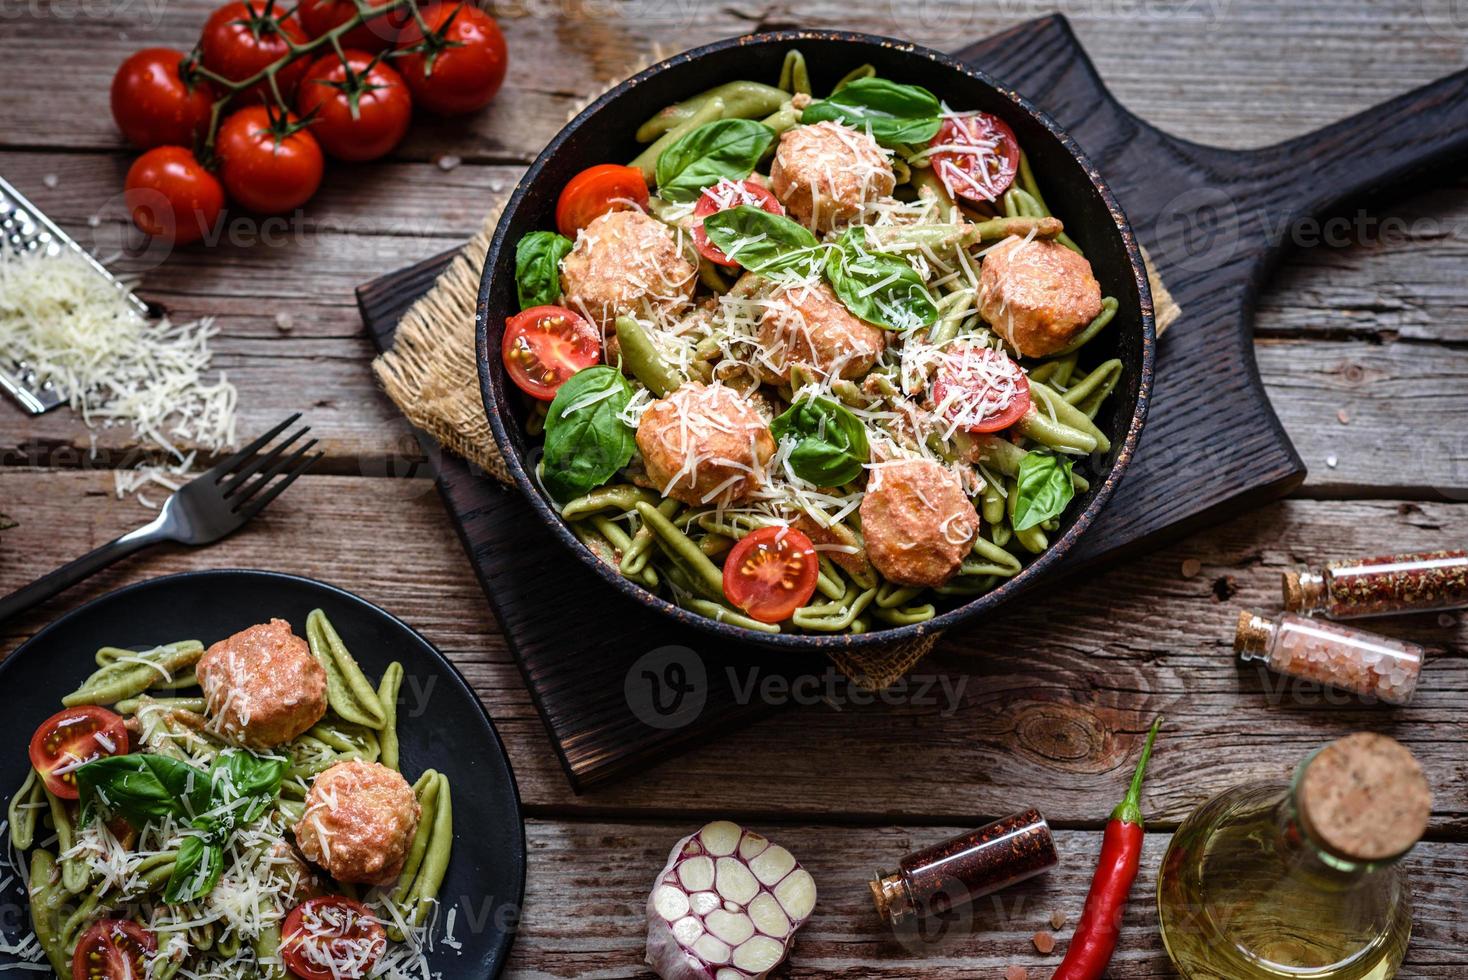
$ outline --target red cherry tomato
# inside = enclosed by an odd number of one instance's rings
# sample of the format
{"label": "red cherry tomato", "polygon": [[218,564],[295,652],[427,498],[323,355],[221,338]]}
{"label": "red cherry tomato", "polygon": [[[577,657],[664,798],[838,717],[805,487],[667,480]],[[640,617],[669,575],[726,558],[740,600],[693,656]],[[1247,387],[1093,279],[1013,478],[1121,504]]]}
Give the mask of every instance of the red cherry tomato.
{"label": "red cherry tomato", "polygon": [[601,340],[597,329],[577,313],[559,306],[540,306],[526,309],[507,320],[502,345],[502,359],[510,378],[526,393],[539,400],[552,401],[561,385],[577,372],[601,361]]}
{"label": "red cherry tomato", "polygon": [[147,975],[146,962],[157,950],[156,937],[133,921],[120,919],[104,919],[97,922],[84,932],[77,944],[72,960],[72,980],[137,980]]}
{"label": "red cherry tomato", "polygon": [[398,60],[397,65],[412,92],[415,104],[440,115],[456,115],[476,111],[491,102],[505,78],[508,56],[504,38],[495,20],[475,6],[446,3],[429,6],[421,12],[429,31],[426,35],[417,21],[410,21],[401,34],[397,43],[400,51],[412,50]]}
{"label": "red cherry tomato", "polygon": [[650,197],[645,179],[638,168],[613,164],[603,164],[591,167],[573,176],[560,193],[556,210],[556,223],[561,235],[574,240],[578,231],[600,215],[615,210],[645,209]]}
{"label": "red cherry tomato", "polygon": [[253,106],[236,111],[223,122],[217,136],[216,149],[220,162],[220,177],[230,197],[246,208],[262,214],[275,214],[289,211],[305,203],[319,187],[323,176],[324,160],[318,143],[295,117],[274,118],[264,106]]}
{"label": "red cherry tomato", "polygon": [[765,527],[748,534],[735,545],[725,560],[723,568],[723,588],[726,599],[753,619],[768,623],[777,623],[787,619],[800,607],[808,603],[815,590],[819,572],[818,557],[809,536],[796,529],[785,527]]}
{"label": "red cherry tomato", "polygon": [[359,51],[346,51],[346,63],[334,53],[321,57],[311,67],[298,89],[297,108],[302,118],[311,119],[310,131],[328,154],[347,161],[367,161],[386,155],[403,139],[411,121],[411,97],[399,74],[384,62],[373,64],[372,55]]}
{"label": "red cherry tomato", "polygon": [[209,123],[211,106],[217,94],[206,80],[191,78],[183,52],[165,48],[149,48],[134,53],[122,63],[113,78],[110,99],[113,117],[125,137],[142,150],[164,145],[192,146],[196,137]]}
{"label": "red cherry tomato", "polygon": [[125,178],[124,201],[136,226],[147,234],[177,244],[186,244],[202,238],[216,223],[225,203],[224,192],[218,179],[200,164],[191,150],[175,146],[163,146],[148,150],[133,163]]}
{"label": "red cherry tomato", "polygon": [[105,757],[127,753],[129,745],[124,718],[99,706],[79,706],[62,710],[42,723],[31,738],[29,756],[33,767],[52,794],[62,799],[75,800],[79,797],[74,771],[89,762]]}
{"label": "red cherry tomato", "polygon": [[930,146],[942,148],[931,155],[931,166],[951,195],[979,203],[989,203],[998,199],[1012,184],[1018,171],[1020,151],[1016,136],[1008,124],[996,116],[981,112],[946,117]]}
{"label": "red cherry tomato", "polygon": [[1020,366],[1002,352],[975,344],[953,346],[944,352],[934,380],[932,395],[936,412],[951,424],[970,432],[992,432],[1008,428],[1025,414],[1031,403],[1028,378]]}
{"label": "red cherry tomato", "polygon": [[[290,52],[289,40],[299,44],[309,40],[295,19],[282,16],[286,6],[267,0],[235,0],[220,7],[207,19],[200,42],[203,65],[230,81],[241,81],[254,75]],[[298,59],[279,71],[276,76],[281,97],[289,101],[308,66],[306,59]],[[272,98],[268,80],[263,80],[239,94],[244,102],[258,102]]]}
{"label": "red cherry tomato", "polygon": [[703,191],[696,205],[693,213],[696,220],[692,234],[694,244],[701,255],[719,265],[731,268],[738,268],[739,264],[731,259],[717,246],[710,242],[703,228],[703,219],[714,213],[742,205],[751,205],[759,207],[769,213],[783,216],[786,212],[773,192],[752,180],[732,181],[726,179]]}
{"label": "red cherry tomato", "polygon": [[387,948],[386,931],[369,909],[360,903],[341,896],[324,896],[309,899],[291,911],[282,926],[280,951],[285,964],[300,980],[356,980],[367,977]]}
{"label": "red cherry tomato", "polygon": [[[376,53],[392,46],[403,26],[411,20],[411,11],[405,6],[371,19],[348,31],[338,39],[342,47]],[[303,0],[296,12],[306,33],[312,38],[316,38],[343,24],[357,14],[357,6],[350,0]],[[367,0],[371,6],[384,6],[389,0]]]}

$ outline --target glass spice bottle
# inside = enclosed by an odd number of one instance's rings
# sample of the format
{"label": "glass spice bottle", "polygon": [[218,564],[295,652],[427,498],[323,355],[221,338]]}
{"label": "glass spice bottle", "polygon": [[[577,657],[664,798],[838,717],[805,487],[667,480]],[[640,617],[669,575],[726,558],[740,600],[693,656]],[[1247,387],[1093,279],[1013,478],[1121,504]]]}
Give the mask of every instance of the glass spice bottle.
{"label": "glass spice bottle", "polygon": [[1288,613],[1273,622],[1244,610],[1238,617],[1234,649],[1243,660],[1259,660],[1278,673],[1324,684],[1365,697],[1400,705],[1410,702],[1418,681],[1425,650],[1418,644]]}
{"label": "glass spice bottle", "polygon": [[971,904],[974,900],[1049,870],[1058,863],[1058,855],[1047,821],[1035,808],[1030,809],[907,855],[899,861],[897,872],[879,872],[870,885],[877,912],[893,926],[908,919],[944,913]]}
{"label": "glass spice bottle", "polygon": [[1432,611],[1468,607],[1468,550],[1442,550],[1421,553],[1329,562],[1317,568],[1283,572],[1282,584],[1286,608],[1293,612],[1323,615],[1332,619],[1346,619],[1403,612]]}

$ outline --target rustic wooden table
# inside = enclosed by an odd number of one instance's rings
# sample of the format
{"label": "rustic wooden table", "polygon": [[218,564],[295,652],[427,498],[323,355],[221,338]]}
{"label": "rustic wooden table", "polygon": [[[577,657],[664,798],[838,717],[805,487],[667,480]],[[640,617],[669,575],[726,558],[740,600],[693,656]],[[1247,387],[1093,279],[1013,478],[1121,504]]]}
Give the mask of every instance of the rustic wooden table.
{"label": "rustic wooden table", "polygon": [[[526,905],[509,972],[514,977],[642,977],[643,905],[650,878],[675,838],[714,815],[736,815],[786,842],[818,879],[822,898],[787,975],[802,977],[994,977],[1013,963],[1049,975],[1029,938],[1058,910],[1075,919],[1108,815],[1154,714],[1169,718],[1144,798],[1150,824],[1143,871],[1113,976],[1169,975],[1149,888],[1170,832],[1208,794],[1250,777],[1282,777],[1309,748],[1352,729],[1392,732],[1424,762],[1437,795],[1429,838],[1408,857],[1419,911],[1405,976],[1462,977],[1468,959],[1463,910],[1468,832],[1462,715],[1468,704],[1463,621],[1456,614],[1394,621],[1382,627],[1437,648],[1415,705],[1394,711],[1335,703],[1306,688],[1273,685],[1229,656],[1237,608],[1275,609],[1279,568],[1309,558],[1461,544],[1468,529],[1468,182],[1414,188],[1354,220],[1343,242],[1293,250],[1259,302],[1257,355],[1275,407],[1312,473],[1293,498],[1058,589],[1043,608],[1012,613],[944,644],[918,671],[934,690],[857,706],[839,686],[827,703],[793,709],[604,790],[573,796],[431,483],[415,473],[418,445],[372,381],[352,288],[464,240],[575,106],[656,55],[764,26],[823,26],[875,31],[950,49],[1051,8],[1050,2],[952,5],[855,0],[800,4],[584,1],[508,3],[499,10],[512,53],[510,78],[493,108],[476,118],[420,125],[390,162],[337,170],[301,220],[282,226],[237,225],[236,242],[184,251],[143,274],[141,292],[177,317],[219,316],[218,364],[240,388],[242,435],[254,434],[292,410],[306,410],[328,458],[247,532],[207,551],[159,550],[115,568],[0,630],[3,653],[73,605],[129,582],[190,568],[263,567],[321,577],[391,609],[454,658],[473,682],[507,742],[524,799],[530,855]],[[1449,0],[1344,0],[1326,5],[1274,0],[1194,0],[1182,3],[1059,3],[1119,97],[1143,117],[1186,138],[1235,147],[1268,144],[1357,111],[1464,65],[1468,22]],[[125,221],[119,193],[130,158],[107,113],[107,85],[118,62],[144,44],[191,45],[211,0],[35,0],[0,5],[0,171],[83,242],[108,247]],[[139,503],[115,498],[111,470],[136,458],[126,431],[101,430],[91,459],[86,429],[65,410],[34,420],[0,400],[0,509],[20,522],[0,537],[0,593],[147,519]],[[910,848],[1028,805],[1039,806],[1057,828],[1063,866],[923,939],[897,940],[874,919],[864,882]]]}

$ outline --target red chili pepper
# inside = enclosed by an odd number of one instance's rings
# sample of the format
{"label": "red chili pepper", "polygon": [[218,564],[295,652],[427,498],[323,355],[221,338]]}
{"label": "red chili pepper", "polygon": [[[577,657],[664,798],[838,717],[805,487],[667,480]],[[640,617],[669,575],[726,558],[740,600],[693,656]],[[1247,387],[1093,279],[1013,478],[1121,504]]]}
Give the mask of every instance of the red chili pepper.
{"label": "red chili pepper", "polygon": [[1123,801],[1113,810],[1104,834],[1099,862],[1079,921],[1063,960],[1051,980],[1099,980],[1110,962],[1118,939],[1129,892],[1137,875],[1144,836],[1140,799],[1143,778],[1162,719],[1158,717],[1149,732],[1129,789]]}

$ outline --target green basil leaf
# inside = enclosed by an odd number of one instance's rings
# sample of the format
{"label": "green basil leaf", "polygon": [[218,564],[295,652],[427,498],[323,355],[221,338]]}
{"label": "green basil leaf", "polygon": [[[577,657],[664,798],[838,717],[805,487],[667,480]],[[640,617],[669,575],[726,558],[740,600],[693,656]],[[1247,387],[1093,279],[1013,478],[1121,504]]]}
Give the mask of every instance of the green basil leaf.
{"label": "green basil leaf", "polygon": [[516,245],[516,283],[519,306],[522,310],[536,306],[556,304],[561,294],[559,263],[574,247],[570,240],[556,233],[542,230],[526,234]]}
{"label": "green basil leaf", "polygon": [[751,205],[741,205],[706,216],[703,223],[705,235],[731,259],[751,272],[766,274],[790,270],[802,277],[808,277],[819,267],[823,257],[823,248],[811,232],[796,222]]}
{"label": "green basil leaf", "polygon": [[936,303],[921,277],[907,261],[897,256],[868,250],[864,242],[864,229],[855,227],[847,230],[826,257],[826,275],[834,291],[851,313],[861,319],[893,330],[904,330],[931,325],[939,317]]}
{"label": "green basil leaf", "polygon": [[223,851],[220,846],[200,836],[189,836],[180,846],[174,867],[164,891],[164,901],[170,904],[177,904],[194,900],[208,894],[218,882],[223,870]]}
{"label": "green basil leaf", "polygon": [[752,172],[775,138],[774,131],[761,123],[747,119],[731,118],[712,121],[690,131],[663,150],[656,163],[656,178],[659,196],[674,203],[695,200],[704,189],[724,179],[742,180]]}
{"label": "green basil leaf", "polygon": [[549,407],[546,419],[542,479],[546,488],[556,500],[564,502],[602,485],[629,462],[635,450],[634,431],[619,417],[634,394],[631,385],[618,369],[605,365],[597,365],[579,371],[563,384]]}
{"label": "green basil leaf", "polygon": [[211,811],[241,799],[250,801],[247,805],[232,808],[227,823],[231,827],[254,822],[278,796],[280,786],[289,766],[289,760],[284,758],[262,757],[244,750],[226,749],[218,756],[209,772],[211,787]]}
{"label": "green basil leaf", "polygon": [[936,135],[941,124],[941,105],[934,94],[919,86],[905,85],[874,77],[854,80],[825,100],[814,102],[802,110],[801,123],[808,124],[823,121],[835,121],[864,132],[869,129],[874,139],[885,147],[903,144],[926,144]]}
{"label": "green basil leaf", "polygon": [[99,759],[76,769],[82,824],[88,823],[97,806],[121,816],[138,828],[171,815],[186,820],[209,809],[210,782],[207,774],[183,762],[159,755],[139,753]]}
{"label": "green basil leaf", "polygon": [[1053,454],[1031,451],[1023,457],[1018,471],[1013,524],[1015,531],[1028,529],[1062,513],[1074,496],[1072,477],[1073,464],[1070,459]]}
{"label": "green basil leaf", "polygon": [[800,478],[820,486],[839,486],[857,479],[871,456],[865,427],[855,415],[837,402],[824,398],[800,399],[771,423],[770,430],[775,439],[782,441],[789,435],[799,440],[789,456],[790,467]]}

